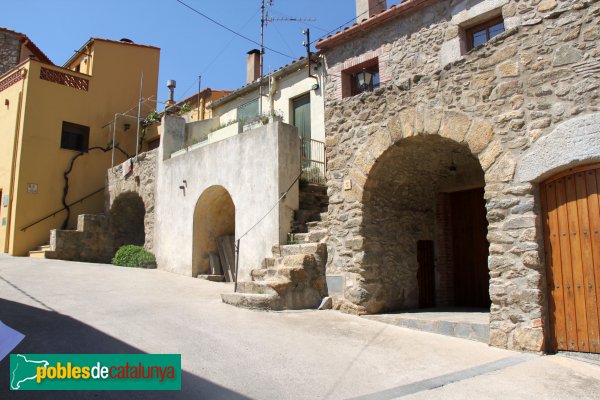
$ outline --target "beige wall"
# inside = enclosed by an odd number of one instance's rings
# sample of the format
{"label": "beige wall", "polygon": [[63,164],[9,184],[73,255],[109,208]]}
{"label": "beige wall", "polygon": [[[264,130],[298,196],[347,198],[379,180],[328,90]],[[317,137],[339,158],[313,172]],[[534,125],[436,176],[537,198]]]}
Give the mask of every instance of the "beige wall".
{"label": "beige wall", "polygon": [[[65,183],[63,175],[77,151],[61,149],[62,122],[66,121],[90,127],[89,147],[108,147],[111,139],[110,128],[104,126],[113,120],[114,113],[127,111],[137,104],[141,71],[144,71],[144,98],[157,95],[159,49],[98,40],[93,42],[93,68],[91,76],[31,61],[23,65],[28,72],[22,125],[20,131],[22,142],[17,163],[11,240],[8,252],[15,255],[25,255],[28,251],[48,241],[50,229],[60,228],[66,215],[65,210],[23,232],[22,228],[62,208],[61,200]],[[106,170],[111,166],[111,153],[97,150],[89,152],[78,158],[69,177],[69,191],[67,202],[72,203],[104,187]],[[117,144],[130,154],[135,154],[136,122],[135,118],[117,119]],[[67,73],[72,76],[89,80],[89,90],[87,91],[40,79],[40,71],[42,67]],[[74,227],[78,213],[94,213],[103,211],[103,194],[101,192],[72,207],[70,226]],[[2,132],[9,131],[11,135],[4,135],[0,141],[3,157],[14,135],[15,109],[5,114],[0,112],[0,128]],[[6,176],[10,177],[10,168],[1,160],[0,187],[6,185]],[[0,99],[9,94],[14,97],[19,83],[0,93]],[[38,193],[29,193],[27,187],[30,182],[38,185]],[[116,163],[122,162],[126,159],[120,152],[116,152]],[[155,104],[145,104],[143,114],[155,108]],[[123,125],[127,121],[132,127],[125,133]],[[75,59],[70,66],[82,61]]]}
{"label": "beige wall", "polygon": [[[318,80],[308,77],[306,65],[296,71],[278,74],[271,80],[271,97],[267,96],[269,92],[269,86],[264,88],[264,96],[262,101],[263,113],[267,114],[272,110],[283,117],[283,122],[293,124],[291,113],[293,99],[307,93],[311,94],[311,112],[312,138],[324,142],[325,137],[324,130],[324,99],[322,93],[322,81],[323,74],[321,68],[312,74],[318,76]],[[229,102],[214,107],[213,115],[219,119],[222,125],[237,119],[237,108],[259,97],[259,90],[257,89],[239,95]],[[316,90],[312,90],[312,86],[318,82],[320,87]]]}

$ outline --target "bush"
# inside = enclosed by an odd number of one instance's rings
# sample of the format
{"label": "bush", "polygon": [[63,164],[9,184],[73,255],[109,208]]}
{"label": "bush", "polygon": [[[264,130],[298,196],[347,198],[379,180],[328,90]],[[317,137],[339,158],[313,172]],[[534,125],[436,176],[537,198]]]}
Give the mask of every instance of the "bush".
{"label": "bush", "polygon": [[118,249],[112,261],[112,265],[137,268],[156,268],[156,260],[154,255],[146,250],[142,246],[132,245],[125,245]]}

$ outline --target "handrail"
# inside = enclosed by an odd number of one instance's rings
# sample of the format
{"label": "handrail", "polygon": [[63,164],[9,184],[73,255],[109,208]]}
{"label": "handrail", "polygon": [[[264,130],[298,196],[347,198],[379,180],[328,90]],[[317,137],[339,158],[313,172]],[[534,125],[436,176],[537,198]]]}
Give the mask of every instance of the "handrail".
{"label": "handrail", "polygon": [[[45,217],[40,219],[25,227],[20,230],[24,232],[31,227],[49,218],[54,217],[54,216],[62,211],[67,209],[67,207],[62,207],[62,208],[50,214]],[[67,205],[69,207],[82,202],[87,199],[95,195],[100,192],[102,192],[106,189],[104,187],[100,189],[99,189],[92,193],[87,195],[72,203]]]}

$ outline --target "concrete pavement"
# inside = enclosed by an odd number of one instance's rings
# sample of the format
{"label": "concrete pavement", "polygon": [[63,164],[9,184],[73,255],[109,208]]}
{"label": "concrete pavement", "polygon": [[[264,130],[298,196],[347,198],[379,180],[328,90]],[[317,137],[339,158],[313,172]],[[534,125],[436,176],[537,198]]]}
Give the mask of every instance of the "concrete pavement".
{"label": "concrete pavement", "polygon": [[[129,269],[106,265],[7,257],[0,255],[0,321],[28,335],[15,351],[23,353],[181,353],[184,372],[182,379],[183,391],[164,393],[136,392],[104,392],[8,393],[10,399],[90,399],[247,398],[270,399],[389,399],[393,398],[422,399],[458,399],[468,397],[480,399],[596,399],[600,397],[600,366],[558,356],[539,356],[512,352],[489,347],[485,344],[401,328],[333,311],[259,312],[238,309],[221,303],[219,293],[232,290],[231,285],[208,282],[156,270]],[[0,398],[5,398],[8,391],[8,359],[0,362]]]}

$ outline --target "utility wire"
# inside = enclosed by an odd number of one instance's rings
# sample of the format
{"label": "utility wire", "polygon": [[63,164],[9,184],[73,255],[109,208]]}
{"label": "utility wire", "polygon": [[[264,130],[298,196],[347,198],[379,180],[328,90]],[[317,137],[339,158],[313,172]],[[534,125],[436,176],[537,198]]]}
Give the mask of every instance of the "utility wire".
{"label": "utility wire", "polygon": [[[260,43],[232,29],[203,13],[180,0],[174,0],[176,1],[190,10],[210,21],[224,29],[258,46],[262,46]],[[262,47],[274,53],[287,57],[291,59],[295,59],[298,57],[291,56],[276,50],[263,45]]]}
{"label": "utility wire", "polygon": [[300,172],[300,173],[294,180],[290,185],[287,190],[283,193],[274,205],[269,209],[265,215],[261,218],[251,227],[243,234],[238,238],[238,242],[247,235],[267,217],[279,204],[287,195],[297,181],[299,180],[303,173],[303,171]]}
{"label": "utility wire", "polygon": [[[341,25],[328,32],[324,35],[314,40],[310,43],[311,45],[321,40],[331,34],[339,30],[348,24],[356,20],[357,20],[366,14],[368,14],[369,10],[367,10],[359,15],[355,17],[354,17]],[[385,2],[387,5],[387,0],[381,0],[379,1],[378,1],[377,5],[383,4]]]}

